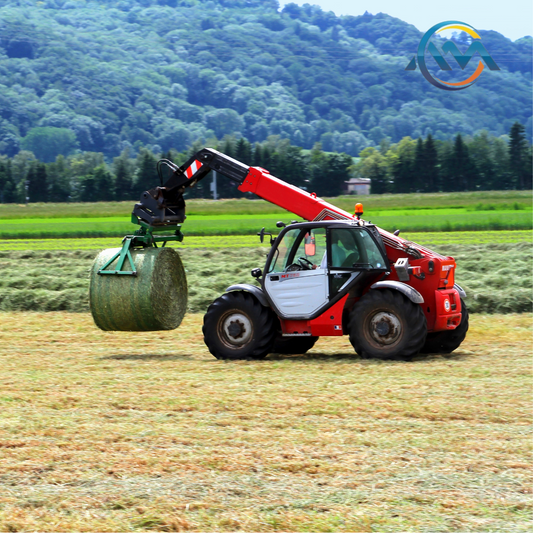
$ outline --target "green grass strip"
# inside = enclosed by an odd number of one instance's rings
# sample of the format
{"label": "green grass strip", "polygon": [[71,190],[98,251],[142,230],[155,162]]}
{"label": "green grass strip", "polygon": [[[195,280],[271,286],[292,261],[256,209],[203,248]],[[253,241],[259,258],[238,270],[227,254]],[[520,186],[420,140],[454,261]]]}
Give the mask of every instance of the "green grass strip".
{"label": "green grass strip", "polygon": [[[468,212],[460,209],[456,214],[445,209],[443,214],[426,210],[412,211],[405,210],[396,212],[378,211],[376,215],[371,217],[372,222],[389,231],[399,229],[405,232],[428,232],[526,230],[533,229],[533,217],[530,211],[490,211]],[[0,229],[0,239],[76,238],[93,237],[121,237],[134,231],[138,227],[122,217],[101,218],[25,219],[3,220]],[[276,222],[281,219],[286,223],[298,218],[292,214],[237,215],[233,214],[225,215],[190,216],[183,226],[184,234],[191,236],[240,235],[254,235],[263,227],[276,232]]]}

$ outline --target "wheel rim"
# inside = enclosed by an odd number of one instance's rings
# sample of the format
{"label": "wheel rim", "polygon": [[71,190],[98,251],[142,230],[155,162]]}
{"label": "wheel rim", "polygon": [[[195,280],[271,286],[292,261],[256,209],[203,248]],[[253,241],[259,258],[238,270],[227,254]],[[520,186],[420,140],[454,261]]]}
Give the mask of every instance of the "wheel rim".
{"label": "wheel rim", "polygon": [[252,323],[249,317],[241,312],[230,311],[223,316],[219,322],[219,337],[226,346],[233,349],[241,348],[250,342],[253,336],[253,328]]}
{"label": "wheel rim", "polygon": [[398,342],[402,334],[402,325],[400,319],[395,314],[388,311],[380,311],[370,317],[367,330],[370,338],[372,342],[380,346],[389,346]]}

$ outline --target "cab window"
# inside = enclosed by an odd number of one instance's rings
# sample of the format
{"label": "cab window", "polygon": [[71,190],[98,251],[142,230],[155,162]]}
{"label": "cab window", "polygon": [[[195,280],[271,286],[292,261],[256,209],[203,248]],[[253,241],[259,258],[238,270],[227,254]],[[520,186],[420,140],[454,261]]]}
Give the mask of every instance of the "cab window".
{"label": "cab window", "polygon": [[283,272],[289,270],[303,270],[321,268],[321,264],[326,252],[326,233],[325,228],[301,229],[297,228],[286,232],[278,246],[278,250],[270,265],[269,272]]}
{"label": "cab window", "polygon": [[386,268],[386,262],[382,254],[377,245],[370,235],[366,230],[359,228],[333,228],[331,231],[331,268],[345,268],[368,267],[377,269]]}

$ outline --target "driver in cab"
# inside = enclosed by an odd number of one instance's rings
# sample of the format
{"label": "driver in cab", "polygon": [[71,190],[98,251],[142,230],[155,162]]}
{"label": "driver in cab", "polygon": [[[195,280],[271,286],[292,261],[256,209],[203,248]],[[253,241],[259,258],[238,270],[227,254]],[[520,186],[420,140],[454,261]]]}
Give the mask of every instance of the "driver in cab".
{"label": "driver in cab", "polygon": [[[356,245],[351,234],[347,231],[332,231],[332,245],[331,243],[332,258],[331,265],[334,267],[341,267],[352,266],[359,256]],[[327,268],[327,251],[326,251],[321,261],[320,268],[325,269]]]}

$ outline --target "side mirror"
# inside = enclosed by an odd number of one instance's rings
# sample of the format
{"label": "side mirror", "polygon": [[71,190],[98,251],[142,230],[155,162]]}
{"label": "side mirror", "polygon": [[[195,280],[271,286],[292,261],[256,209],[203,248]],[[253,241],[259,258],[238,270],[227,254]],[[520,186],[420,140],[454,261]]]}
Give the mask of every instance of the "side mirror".
{"label": "side mirror", "polygon": [[315,256],[316,254],[316,249],[315,238],[313,234],[312,233],[308,233],[305,237],[304,246],[305,255],[308,256]]}
{"label": "side mirror", "polygon": [[274,242],[274,240],[271,233],[267,232],[265,232],[265,228],[263,227],[259,233],[256,234],[260,237],[260,242],[263,243],[264,241],[264,237],[265,235],[269,235],[270,237],[270,246],[271,244],[271,247]]}
{"label": "side mirror", "polygon": [[262,272],[261,268],[256,268],[251,271],[252,278],[253,277],[257,279],[258,279],[262,276]]}

